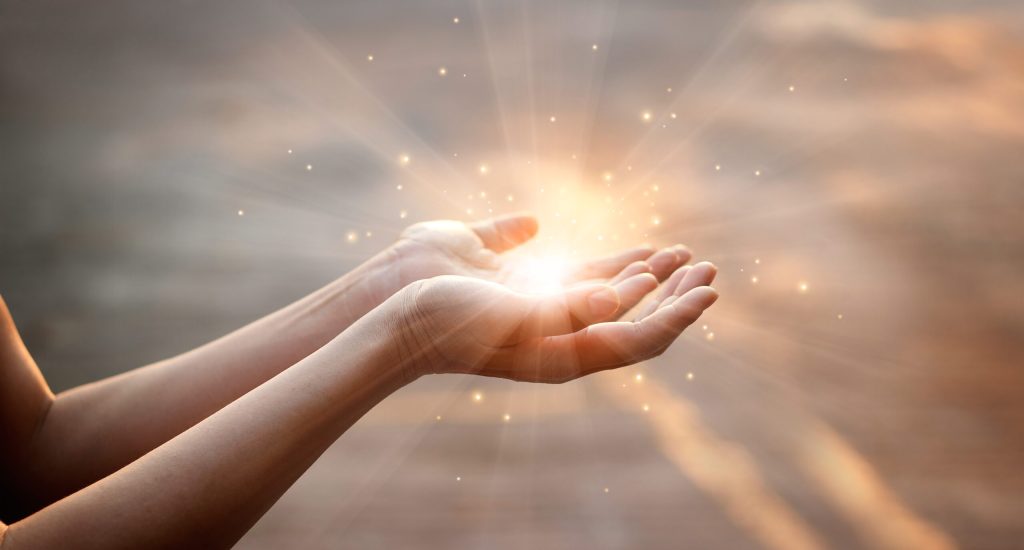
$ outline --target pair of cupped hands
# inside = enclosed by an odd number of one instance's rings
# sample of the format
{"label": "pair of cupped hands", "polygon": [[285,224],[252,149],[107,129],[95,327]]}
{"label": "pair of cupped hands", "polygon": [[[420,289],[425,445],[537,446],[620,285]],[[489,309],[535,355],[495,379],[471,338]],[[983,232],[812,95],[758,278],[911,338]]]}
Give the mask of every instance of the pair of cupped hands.
{"label": "pair of cupped hands", "polygon": [[[707,261],[688,266],[692,253],[681,244],[659,250],[645,246],[628,249],[606,257],[574,264],[567,270],[561,291],[543,294],[521,293],[506,286],[511,270],[501,254],[531,239],[539,229],[536,218],[526,215],[511,215],[468,224],[455,221],[424,222],[409,227],[386,252],[390,274],[404,287],[368,315],[381,317],[396,350],[396,358],[411,377],[442,372],[471,373],[520,381],[560,383],[602,370],[628,365],[659,355],[719,297],[710,285],[717,269]],[[628,322],[619,319],[653,293]]]}

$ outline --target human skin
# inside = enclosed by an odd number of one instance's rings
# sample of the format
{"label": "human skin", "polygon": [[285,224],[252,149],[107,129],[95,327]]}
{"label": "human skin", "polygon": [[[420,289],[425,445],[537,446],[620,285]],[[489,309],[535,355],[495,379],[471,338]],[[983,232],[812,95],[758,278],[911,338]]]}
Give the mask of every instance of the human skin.
{"label": "human skin", "polygon": [[[236,542],[328,446],[373,406],[399,388],[426,374],[460,372],[539,382],[563,382],[600,370],[633,363],[659,354],[718,297],[709,285],[715,274],[709,263],[677,270],[656,298],[658,303],[630,322],[607,322],[656,286],[651,274],[636,274],[610,285],[591,284],[548,295],[521,294],[495,282],[464,276],[441,276],[409,284],[307,357],[117,472],[0,530],[0,549],[57,547],[71,542],[82,548],[191,547],[226,547]],[[5,361],[25,361],[26,357],[4,357]]]}
{"label": "human skin", "polygon": [[[0,517],[9,521],[26,516],[113,473],[176,436],[319,349],[384,300],[412,282],[442,275],[458,275],[500,283],[507,274],[500,253],[533,237],[538,227],[530,216],[510,216],[469,225],[458,222],[429,222],[412,226],[395,243],[354,270],[308,296],[222,338],[184,354],[54,396],[23,345],[4,307],[0,351],[0,432],[5,450],[0,456]],[[677,246],[657,251],[643,246],[608,257],[576,265],[569,280],[606,280],[618,284],[630,277],[650,272],[646,281],[633,282],[619,315],[651,285],[667,277],[691,257],[687,249]]]}

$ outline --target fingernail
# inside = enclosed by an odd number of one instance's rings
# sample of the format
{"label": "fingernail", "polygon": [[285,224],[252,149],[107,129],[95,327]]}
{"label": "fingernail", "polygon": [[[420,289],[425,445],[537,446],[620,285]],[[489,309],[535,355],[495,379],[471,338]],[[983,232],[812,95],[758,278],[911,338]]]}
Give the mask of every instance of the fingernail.
{"label": "fingernail", "polygon": [[603,318],[613,313],[617,310],[619,303],[618,293],[612,287],[605,287],[596,291],[588,296],[588,304],[591,315],[597,318]]}

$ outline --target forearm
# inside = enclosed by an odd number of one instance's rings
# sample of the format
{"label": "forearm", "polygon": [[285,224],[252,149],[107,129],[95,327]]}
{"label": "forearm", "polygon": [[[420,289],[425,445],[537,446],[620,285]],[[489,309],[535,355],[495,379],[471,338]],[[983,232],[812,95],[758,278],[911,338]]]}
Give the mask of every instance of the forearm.
{"label": "forearm", "polygon": [[323,346],[395,291],[398,283],[387,269],[387,251],[348,274],[304,298],[222,338],[177,357],[60,394],[54,400],[32,443],[22,479],[26,485],[25,514],[106,476],[192,426]]}
{"label": "forearm", "polygon": [[360,322],[318,351],[121,470],[9,527],[4,549],[56,547],[73,540],[82,546],[123,547],[227,547],[234,543],[318,457],[340,435],[375,404],[409,381],[384,325],[375,321]]}

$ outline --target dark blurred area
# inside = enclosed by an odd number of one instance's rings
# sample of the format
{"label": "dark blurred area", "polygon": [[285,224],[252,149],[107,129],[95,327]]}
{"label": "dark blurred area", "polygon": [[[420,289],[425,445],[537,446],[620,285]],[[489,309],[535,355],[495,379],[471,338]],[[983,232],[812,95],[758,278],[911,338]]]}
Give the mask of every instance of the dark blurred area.
{"label": "dark blurred area", "polygon": [[684,242],[719,266],[720,302],[665,355],[646,364],[550,388],[455,376],[421,380],[380,405],[335,444],[243,540],[240,548],[486,547],[597,548],[1019,548],[1024,537],[1024,162],[1024,11],[1019,1],[727,1],[721,2],[457,1],[365,2],[0,2],[0,291],[55,392],[183,352],[301,297],[383,248],[409,223],[436,218],[469,219],[526,208],[542,216],[542,240],[570,234],[580,250],[597,251],[640,242]]}

